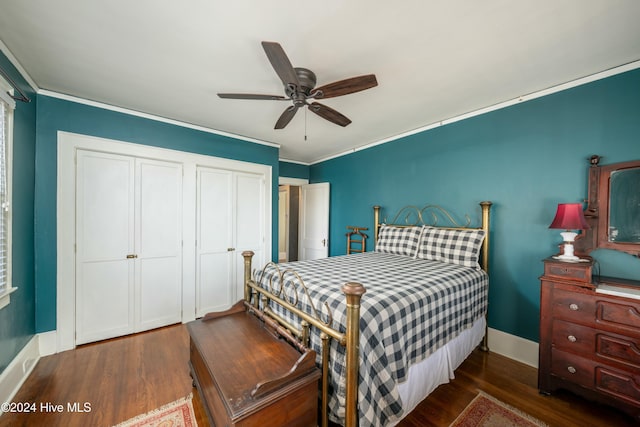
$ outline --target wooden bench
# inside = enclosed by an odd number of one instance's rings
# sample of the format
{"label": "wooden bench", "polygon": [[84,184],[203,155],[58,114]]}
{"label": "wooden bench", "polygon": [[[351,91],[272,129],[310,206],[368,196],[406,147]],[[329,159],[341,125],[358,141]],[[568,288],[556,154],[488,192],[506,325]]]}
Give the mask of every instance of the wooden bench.
{"label": "wooden bench", "polygon": [[282,426],[305,427],[317,426],[318,409],[318,381],[321,375],[315,364],[315,352],[308,349],[297,349],[282,339],[262,321],[248,311],[244,302],[239,302],[227,311],[209,314],[202,318],[187,324],[190,337],[190,367],[192,376],[212,425],[219,427],[234,426],[278,427]]}

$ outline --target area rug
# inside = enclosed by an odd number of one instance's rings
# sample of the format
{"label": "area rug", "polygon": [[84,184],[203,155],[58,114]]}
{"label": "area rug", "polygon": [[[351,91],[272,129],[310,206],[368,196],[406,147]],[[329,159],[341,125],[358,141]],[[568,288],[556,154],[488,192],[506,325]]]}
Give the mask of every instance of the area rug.
{"label": "area rug", "polygon": [[548,427],[548,425],[525,413],[504,403],[493,397],[481,391],[449,427]]}
{"label": "area rug", "polygon": [[192,402],[192,394],[188,396],[163,406],[145,414],[135,417],[117,425],[116,427],[197,427]]}

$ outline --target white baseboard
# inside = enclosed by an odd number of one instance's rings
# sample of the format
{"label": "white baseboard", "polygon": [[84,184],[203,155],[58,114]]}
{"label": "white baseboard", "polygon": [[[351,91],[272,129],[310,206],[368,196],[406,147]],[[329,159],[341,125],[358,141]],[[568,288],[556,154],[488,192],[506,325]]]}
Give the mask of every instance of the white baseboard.
{"label": "white baseboard", "polygon": [[39,353],[41,357],[50,355],[54,354],[58,352],[57,343],[57,334],[55,330],[37,334],[39,337]]}
{"label": "white baseboard", "polygon": [[488,344],[490,351],[497,353],[538,369],[538,343],[513,335],[494,329],[488,327]]}
{"label": "white baseboard", "polygon": [[20,388],[35,366],[40,358],[39,347],[39,336],[35,335],[24,347],[0,375],[0,402],[11,402],[13,398]]}

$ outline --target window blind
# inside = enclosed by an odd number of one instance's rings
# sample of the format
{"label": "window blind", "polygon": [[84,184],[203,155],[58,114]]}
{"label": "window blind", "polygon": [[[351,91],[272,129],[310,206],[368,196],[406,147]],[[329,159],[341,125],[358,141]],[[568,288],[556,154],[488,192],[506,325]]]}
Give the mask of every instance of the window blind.
{"label": "window blind", "polygon": [[0,100],[0,293],[8,289],[8,269],[9,247],[9,229],[8,225],[9,219],[9,208],[8,185],[7,181],[8,177],[7,168],[7,145],[9,142],[9,126],[10,110],[11,106],[2,97]]}

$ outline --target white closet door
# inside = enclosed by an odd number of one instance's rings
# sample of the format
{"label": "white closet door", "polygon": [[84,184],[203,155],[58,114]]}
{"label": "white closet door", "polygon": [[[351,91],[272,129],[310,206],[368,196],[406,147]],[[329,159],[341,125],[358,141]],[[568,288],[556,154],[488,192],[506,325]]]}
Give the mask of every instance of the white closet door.
{"label": "white closet door", "polygon": [[264,251],[265,241],[264,218],[263,214],[265,202],[264,187],[264,179],[262,175],[243,173],[236,173],[236,198],[235,251],[234,257],[235,269],[235,301],[244,298],[244,261],[241,255],[243,251],[252,250],[255,254],[252,261],[253,268],[260,268],[266,263]]}
{"label": "white closet door", "polygon": [[76,184],[76,343],[80,344],[127,334],[134,331],[133,279],[134,273],[134,260],[126,257],[134,252],[134,158],[96,152],[77,150]]}
{"label": "white closet door", "polygon": [[136,256],[135,260],[136,266],[135,294],[136,308],[136,332],[163,326],[181,321],[182,313],[182,164],[144,159],[137,159],[136,164]]}
{"label": "white closet door", "polygon": [[233,200],[233,172],[209,168],[197,167],[197,221],[196,268],[196,317],[200,317],[209,312],[227,309],[234,301],[232,257],[235,253],[233,246],[234,217]]}

